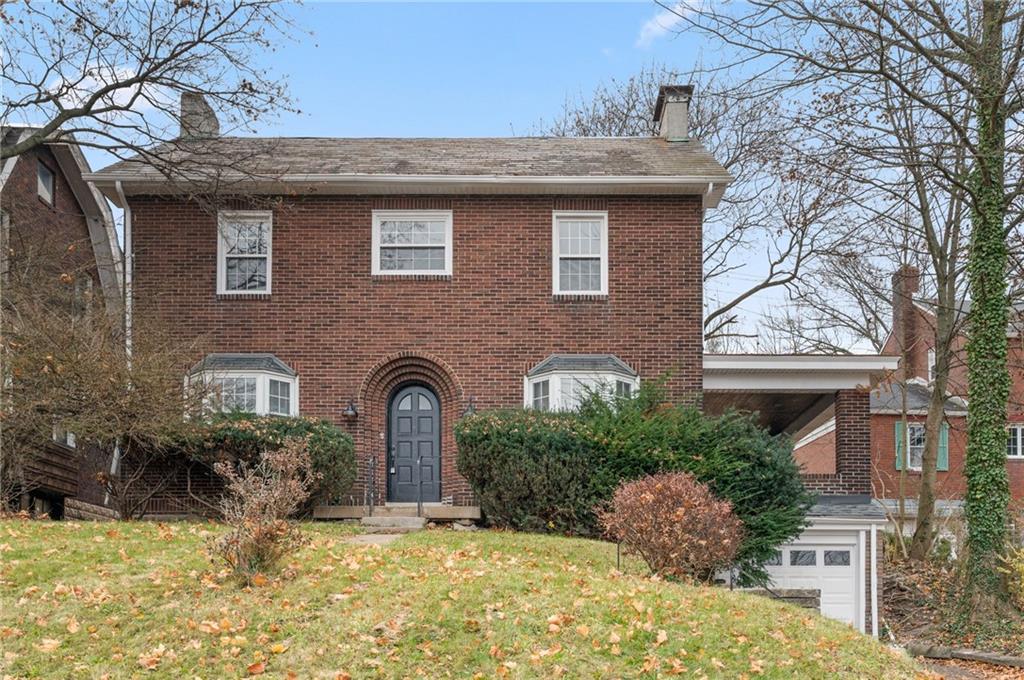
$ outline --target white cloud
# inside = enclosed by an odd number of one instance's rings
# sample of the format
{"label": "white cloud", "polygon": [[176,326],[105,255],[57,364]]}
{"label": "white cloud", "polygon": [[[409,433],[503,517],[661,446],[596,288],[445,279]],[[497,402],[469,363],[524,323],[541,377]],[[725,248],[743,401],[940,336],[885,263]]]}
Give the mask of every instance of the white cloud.
{"label": "white cloud", "polygon": [[650,47],[654,41],[670,33],[682,23],[683,19],[681,15],[689,9],[689,3],[684,0],[680,0],[669,8],[663,8],[644,23],[636,41],[636,46],[642,48]]}

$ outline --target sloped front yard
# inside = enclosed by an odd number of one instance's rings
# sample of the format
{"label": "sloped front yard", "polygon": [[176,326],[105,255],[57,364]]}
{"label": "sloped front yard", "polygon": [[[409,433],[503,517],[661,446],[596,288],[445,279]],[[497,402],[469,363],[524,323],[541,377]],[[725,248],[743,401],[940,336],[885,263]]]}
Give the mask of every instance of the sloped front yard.
{"label": "sloped front yard", "polygon": [[383,548],[346,544],[352,530],[324,523],[307,528],[312,540],[282,577],[244,591],[222,577],[204,555],[203,544],[215,525],[93,524],[0,521],[0,662],[4,673],[16,677],[324,677],[665,677],[864,677],[911,678],[918,674],[912,662],[844,626],[794,608],[753,596],[652,581],[637,573],[616,574],[613,546],[597,542],[513,533],[432,531],[407,536]]}

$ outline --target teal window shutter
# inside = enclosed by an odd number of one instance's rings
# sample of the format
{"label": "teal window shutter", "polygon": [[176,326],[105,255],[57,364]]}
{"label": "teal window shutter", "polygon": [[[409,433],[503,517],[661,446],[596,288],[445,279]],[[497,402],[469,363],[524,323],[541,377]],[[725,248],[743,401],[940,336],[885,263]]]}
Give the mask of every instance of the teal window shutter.
{"label": "teal window shutter", "polygon": [[898,471],[903,469],[903,463],[904,457],[903,453],[905,445],[904,423],[899,419],[895,424],[895,451],[896,457],[895,466]]}
{"label": "teal window shutter", "polygon": [[949,427],[948,423],[942,423],[939,437],[937,461],[937,471],[949,471]]}

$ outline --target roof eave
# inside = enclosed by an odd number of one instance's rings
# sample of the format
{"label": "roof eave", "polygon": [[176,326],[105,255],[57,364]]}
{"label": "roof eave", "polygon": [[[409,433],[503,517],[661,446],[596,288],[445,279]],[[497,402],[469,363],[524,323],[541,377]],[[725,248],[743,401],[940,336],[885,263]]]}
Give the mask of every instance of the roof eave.
{"label": "roof eave", "polygon": [[[222,181],[223,191],[235,193],[272,193],[347,194],[373,193],[468,194],[492,193],[553,194],[617,194],[700,195],[705,208],[715,208],[733,177],[726,175],[697,176],[685,175],[593,176],[436,175],[329,174],[300,173],[263,178],[238,177]],[[163,179],[140,177],[138,173],[122,172],[98,172],[85,175],[86,180],[92,182],[115,204],[120,205],[116,193],[116,182],[121,182],[127,195],[180,193],[173,183]],[[202,178],[191,180],[184,178],[182,184],[194,183],[191,188],[202,184]]]}

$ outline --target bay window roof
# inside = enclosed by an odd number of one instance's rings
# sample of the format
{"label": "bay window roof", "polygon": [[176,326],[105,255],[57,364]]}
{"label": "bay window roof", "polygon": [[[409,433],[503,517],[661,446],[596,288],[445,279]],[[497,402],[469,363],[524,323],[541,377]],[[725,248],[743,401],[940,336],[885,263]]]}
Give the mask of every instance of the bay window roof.
{"label": "bay window roof", "polygon": [[257,371],[275,373],[286,376],[294,377],[298,374],[289,366],[274,355],[269,353],[214,353],[208,355],[192,368],[192,373],[209,372],[236,372]]}
{"label": "bay window roof", "polygon": [[616,356],[611,354],[552,354],[532,368],[526,375],[531,378],[551,373],[564,372],[603,374],[615,374],[635,378],[639,374]]}

